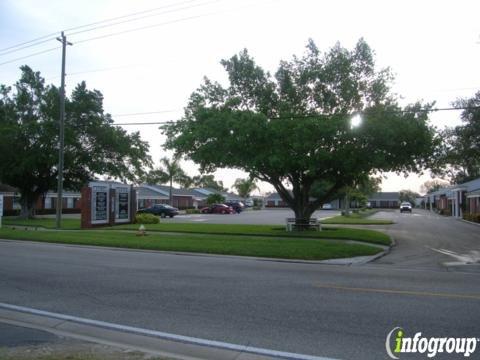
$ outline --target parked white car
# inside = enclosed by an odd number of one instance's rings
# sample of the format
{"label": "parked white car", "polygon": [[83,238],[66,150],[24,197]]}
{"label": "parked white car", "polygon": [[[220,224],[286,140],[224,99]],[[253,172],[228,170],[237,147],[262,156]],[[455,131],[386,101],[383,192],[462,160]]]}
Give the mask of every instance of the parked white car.
{"label": "parked white car", "polygon": [[408,202],[402,202],[400,206],[400,210],[401,214],[403,212],[410,212],[411,214],[412,210],[412,205]]}

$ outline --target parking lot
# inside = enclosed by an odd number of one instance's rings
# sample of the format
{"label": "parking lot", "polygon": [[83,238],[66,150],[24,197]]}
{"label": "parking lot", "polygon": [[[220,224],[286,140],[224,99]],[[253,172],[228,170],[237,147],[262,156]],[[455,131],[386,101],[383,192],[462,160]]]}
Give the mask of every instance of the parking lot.
{"label": "parking lot", "polygon": [[[165,222],[190,222],[222,224],[285,224],[285,218],[294,217],[294,212],[289,209],[266,209],[264,210],[248,210],[238,214],[229,214],[225,215],[219,214],[202,214],[180,215],[177,216],[172,219],[167,218],[161,220]],[[322,219],[339,215],[341,213],[336,210],[318,210],[311,217]]]}

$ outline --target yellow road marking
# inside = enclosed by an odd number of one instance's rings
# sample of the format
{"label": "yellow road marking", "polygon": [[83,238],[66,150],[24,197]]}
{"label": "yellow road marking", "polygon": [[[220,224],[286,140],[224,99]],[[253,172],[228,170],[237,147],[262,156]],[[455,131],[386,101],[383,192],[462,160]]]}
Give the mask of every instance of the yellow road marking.
{"label": "yellow road marking", "polygon": [[315,287],[322,288],[340,290],[350,291],[357,292],[367,292],[389,294],[407,295],[420,296],[439,297],[450,298],[469,299],[480,300],[480,295],[457,294],[447,293],[440,293],[428,292],[414,291],[402,290],[386,289],[368,288],[350,287],[322,284],[314,284]]}

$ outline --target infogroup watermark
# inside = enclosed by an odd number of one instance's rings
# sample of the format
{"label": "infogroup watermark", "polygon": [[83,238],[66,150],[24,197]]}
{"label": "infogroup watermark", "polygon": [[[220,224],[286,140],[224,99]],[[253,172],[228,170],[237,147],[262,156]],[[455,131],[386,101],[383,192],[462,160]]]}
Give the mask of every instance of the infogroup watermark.
{"label": "infogroup watermark", "polygon": [[400,359],[399,355],[406,353],[413,353],[424,354],[429,358],[433,358],[439,354],[457,354],[466,357],[470,357],[475,351],[480,340],[479,338],[431,337],[430,338],[422,337],[422,332],[417,332],[411,337],[407,337],[403,328],[399,327],[395,327],[387,335],[385,344],[387,353],[391,359]]}

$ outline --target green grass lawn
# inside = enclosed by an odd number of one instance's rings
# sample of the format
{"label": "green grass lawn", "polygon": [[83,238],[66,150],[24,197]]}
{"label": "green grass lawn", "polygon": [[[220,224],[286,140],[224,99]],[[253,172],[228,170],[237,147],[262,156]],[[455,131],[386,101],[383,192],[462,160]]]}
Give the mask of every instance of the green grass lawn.
{"label": "green grass lawn", "polygon": [[196,234],[170,234],[158,232],[150,232],[148,236],[142,237],[136,236],[136,232],[126,231],[102,230],[59,231],[51,230],[24,230],[5,228],[0,229],[0,238],[7,239],[28,240],[46,242],[114,247],[138,249],[218,254],[291,259],[318,260],[359,256],[372,255],[379,253],[382,249],[366,245],[348,243],[344,241],[306,238],[291,238],[230,235]]}
{"label": "green grass lawn", "polygon": [[339,215],[328,219],[322,220],[322,224],[346,224],[367,225],[384,225],[393,224],[393,221],[389,220],[381,219],[369,219],[368,217],[376,213],[378,210],[367,210],[356,213],[352,213],[348,216]]}
{"label": "green grass lawn", "polygon": [[[31,226],[35,226],[47,228],[55,228],[56,222],[55,218],[46,218],[24,219],[19,219],[16,217],[4,217],[2,221],[2,225],[8,225]],[[80,219],[62,218],[62,229],[80,229]]]}
{"label": "green grass lawn", "polygon": [[[308,238],[348,240],[353,240],[384,245],[390,245],[391,241],[390,237],[381,232],[367,229],[333,228],[325,228],[319,232],[315,231],[295,232],[286,232],[284,226],[278,225],[254,225],[230,224],[179,223],[161,222],[160,224],[155,224],[145,225],[148,231],[155,232],[167,232],[201,234],[234,235],[249,235],[256,236]],[[55,219],[45,219],[17,220],[13,218],[6,218],[3,224],[10,225],[37,226],[47,228],[55,228]],[[75,219],[65,219],[62,223],[62,229],[80,229],[80,221]],[[118,230],[138,230],[139,224],[129,224],[127,225],[120,225],[113,227],[106,227],[103,229]]]}

